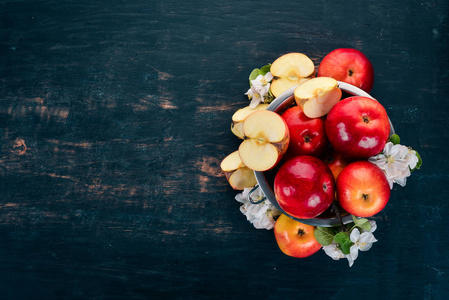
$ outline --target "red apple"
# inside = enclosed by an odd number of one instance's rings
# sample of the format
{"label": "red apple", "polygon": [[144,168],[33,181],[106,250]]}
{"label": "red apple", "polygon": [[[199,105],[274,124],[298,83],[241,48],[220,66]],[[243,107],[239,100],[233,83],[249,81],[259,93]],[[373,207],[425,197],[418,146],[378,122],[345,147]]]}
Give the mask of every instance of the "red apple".
{"label": "red apple", "polygon": [[326,151],[323,157],[323,160],[328,166],[332,172],[334,176],[334,177],[336,181],[338,177],[341,172],[345,166],[347,166],[352,160],[348,158],[343,156],[339,153],[337,152],[333,149],[328,149],[330,150]]}
{"label": "red apple", "polygon": [[315,239],[314,234],[315,226],[307,225],[292,219],[281,213],[275,224],[274,230],[275,238],[280,249],[285,254],[294,257],[302,258],[310,256],[320,250],[321,246]]}
{"label": "red apple", "polygon": [[300,155],[309,155],[318,157],[323,153],[327,145],[327,140],[324,128],[324,118],[311,118],[307,117],[299,106],[295,106],[286,110],[282,115],[283,119],[286,121],[290,135],[290,142],[287,150],[286,157],[292,157]]}
{"label": "red apple", "polygon": [[333,107],[327,116],[325,123],[325,130],[329,141],[333,148],[344,156],[356,159],[366,159],[381,152],[389,138],[390,128],[389,120],[385,108],[377,101],[366,97],[354,96],[342,100]]}
{"label": "red apple", "polygon": [[286,161],[280,168],[277,173],[274,180],[274,190],[276,198],[281,208],[288,214],[294,217],[301,219],[313,218],[324,212],[333,203],[335,192],[335,183],[333,175],[328,166],[317,157],[305,156],[298,156]]}
{"label": "red apple", "polygon": [[391,191],[387,178],[383,171],[377,166],[367,161],[358,161],[350,164],[343,169],[337,180],[337,199],[342,208],[349,213],[359,217],[370,217],[380,212],[386,205],[389,199]]}
{"label": "red apple", "polygon": [[322,60],[319,66],[318,73],[318,77],[331,77],[339,81],[342,81],[356,86],[369,93],[373,87],[374,79],[374,72],[372,64],[364,54],[358,50],[349,48],[341,48],[333,51],[326,55]]}

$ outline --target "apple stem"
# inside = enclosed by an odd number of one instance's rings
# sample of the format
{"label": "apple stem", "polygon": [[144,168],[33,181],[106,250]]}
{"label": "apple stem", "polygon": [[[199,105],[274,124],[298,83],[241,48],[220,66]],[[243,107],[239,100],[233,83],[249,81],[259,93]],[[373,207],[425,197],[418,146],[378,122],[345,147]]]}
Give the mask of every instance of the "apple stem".
{"label": "apple stem", "polygon": [[337,206],[335,201],[333,201],[332,206],[333,206],[333,210],[336,214],[339,220],[341,227],[343,231],[346,231],[344,225],[342,217],[338,208],[338,206]]}

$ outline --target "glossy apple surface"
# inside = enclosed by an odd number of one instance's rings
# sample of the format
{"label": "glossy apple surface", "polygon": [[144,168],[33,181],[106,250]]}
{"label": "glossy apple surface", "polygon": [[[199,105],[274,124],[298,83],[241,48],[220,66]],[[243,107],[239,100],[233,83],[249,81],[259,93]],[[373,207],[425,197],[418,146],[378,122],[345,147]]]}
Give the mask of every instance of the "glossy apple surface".
{"label": "glossy apple surface", "polygon": [[299,106],[295,106],[288,109],[282,114],[282,118],[286,121],[290,135],[290,142],[287,150],[286,157],[292,157],[300,155],[309,155],[318,157],[318,156],[322,155],[327,145],[327,140],[324,127],[324,118],[311,118],[307,117]]}
{"label": "glossy apple surface", "polygon": [[274,230],[275,238],[280,249],[285,254],[294,257],[302,258],[307,257],[312,255],[321,249],[321,245],[316,240],[314,236],[314,231],[316,227],[302,223],[292,219],[282,213],[275,223]]}
{"label": "glossy apple surface", "polygon": [[347,157],[361,159],[366,159],[381,152],[389,138],[390,128],[389,120],[385,108],[377,101],[366,97],[354,96],[342,100],[333,107],[327,116],[325,123],[325,129],[329,142],[336,151]]}
{"label": "glossy apple surface", "polygon": [[318,77],[331,77],[339,81],[342,81],[356,86],[369,93],[373,87],[374,81],[374,70],[372,64],[364,54],[358,50],[350,48],[340,48],[331,52],[324,57],[321,62],[318,69]]}
{"label": "glossy apple surface", "polygon": [[358,161],[350,164],[343,169],[337,180],[337,199],[342,208],[349,213],[359,217],[370,217],[380,212],[386,205],[390,197],[391,192],[388,181],[383,171],[377,166],[367,161]]}
{"label": "glossy apple surface", "polygon": [[335,183],[333,175],[328,166],[318,158],[311,156],[297,156],[285,162],[278,171],[275,177],[274,184],[274,190],[277,201],[283,210],[288,214],[294,217],[302,219],[314,218],[325,211],[333,203],[335,192]]}
{"label": "glossy apple surface", "polygon": [[333,149],[328,149],[323,156],[323,161],[327,164],[334,176],[334,177],[336,181],[338,177],[341,172],[345,166],[346,166],[353,161],[337,152]]}

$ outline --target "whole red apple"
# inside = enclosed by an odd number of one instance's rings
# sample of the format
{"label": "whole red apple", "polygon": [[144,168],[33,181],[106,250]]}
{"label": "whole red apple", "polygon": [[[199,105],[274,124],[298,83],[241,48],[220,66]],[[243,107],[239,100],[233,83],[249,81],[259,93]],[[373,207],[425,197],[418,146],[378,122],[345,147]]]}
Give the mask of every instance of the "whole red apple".
{"label": "whole red apple", "polygon": [[389,120],[385,108],[377,101],[366,97],[354,96],[342,100],[335,105],[328,114],[325,123],[325,130],[329,141],[333,148],[344,156],[356,159],[366,159],[381,152],[389,138],[390,128]]}
{"label": "whole red apple", "polygon": [[295,106],[288,109],[282,114],[282,118],[286,121],[290,135],[290,139],[289,146],[287,150],[286,157],[292,157],[300,155],[309,155],[318,157],[322,155],[327,145],[327,140],[324,128],[324,117],[318,118],[310,118],[305,115],[301,107]]}
{"label": "whole red apple", "polygon": [[349,213],[359,217],[370,217],[380,212],[386,205],[389,199],[391,191],[387,178],[383,171],[377,166],[367,161],[358,161],[350,164],[343,169],[337,180],[337,199],[342,208]]}
{"label": "whole red apple", "polygon": [[324,212],[333,202],[335,194],[335,183],[333,175],[328,166],[318,158],[311,156],[297,156],[287,161],[281,166],[276,175],[274,181],[274,190],[276,198],[280,206],[287,214],[300,219],[304,219],[313,218]]}
{"label": "whole red apple", "polygon": [[373,87],[374,79],[374,70],[372,64],[364,54],[358,50],[350,48],[341,48],[332,51],[323,58],[319,66],[317,77],[331,77],[339,81],[342,81],[356,86],[369,93]]}
{"label": "whole red apple", "polygon": [[284,214],[281,214],[275,223],[274,230],[275,238],[280,249],[285,254],[294,257],[302,258],[310,256],[320,250],[321,246],[315,239],[314,234],[315,226],[304,224],[290,218]]}
{"label": "whole red apple", "polygon": [[323,161],[327,164],[334,176],[334,177],[336,181],[338,177],[341,172],[345,166],[346,166],[353,161],[337,152],[333,149],[328,149],[325,153],[323,157]]}

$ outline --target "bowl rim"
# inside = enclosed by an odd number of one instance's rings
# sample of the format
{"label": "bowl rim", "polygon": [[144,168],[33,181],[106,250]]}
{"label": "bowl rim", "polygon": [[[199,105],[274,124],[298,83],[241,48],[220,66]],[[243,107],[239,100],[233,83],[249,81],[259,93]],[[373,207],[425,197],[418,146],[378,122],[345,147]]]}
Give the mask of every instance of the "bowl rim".
{"label": "bowl rim", "polygon": [[[282,209],[276,200],[273,189],[270,186],[263,172],[257,171],[254,172],[258,185],[272,205],[282,213],[293,219],[308,225],[323,227],[331,227],[340,225],[340,218],[336,216],[331,218],[320,218],[302,219],[291,216]],[[294,91],[297,86],[297,84],[280,95],[271,102],[267,108],[267,110],[276,112],[277,109],[281,107],[282,104],[294,97]],[[368,93],[361,89],[345,82],[337,81],[339,88],[350,95],[367,97],[377,101],[377,100]],[[351,213],[342,217],[343,224],[347,224],[353,221]],[[388,117],[390,125],[390,136],[394,134],[395,132],[393,125],[390,119]]]}

